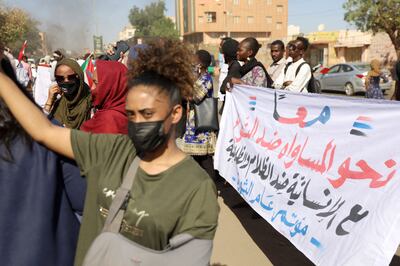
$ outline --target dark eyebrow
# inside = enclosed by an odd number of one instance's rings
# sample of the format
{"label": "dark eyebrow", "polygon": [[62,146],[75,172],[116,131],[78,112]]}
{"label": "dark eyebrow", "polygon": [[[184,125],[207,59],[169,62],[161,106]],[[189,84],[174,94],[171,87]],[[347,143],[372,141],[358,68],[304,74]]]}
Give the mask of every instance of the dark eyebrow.
{"label": "dark eyebrow", "polygon": [[[154,111],[156,110],[153,108],[146,108],[142,109],[137,112],[142,113],[143,113],[147,111],[155,112]],[[133,113],[134,111],[129,109],[125,109],[127,113]]]}

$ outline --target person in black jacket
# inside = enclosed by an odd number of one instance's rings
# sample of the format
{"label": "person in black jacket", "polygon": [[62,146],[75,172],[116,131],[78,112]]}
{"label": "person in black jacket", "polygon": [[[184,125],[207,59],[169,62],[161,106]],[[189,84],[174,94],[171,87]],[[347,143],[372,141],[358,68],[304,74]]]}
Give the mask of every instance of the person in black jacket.
{"label": "person in black jacket", "polygon": [[227,85],[229,81],[232,77],[236,78],[240,78],[241,76],[240,71],[241,65],[238,61],[236,56],[239,44],[239,42],[233,39],[227,39],[223,44],[221,49],[226,63],[228,64],[228,72],[227,76],[222,83],[220,88],[220,92],[224,94],[226,93]]}
{"label": "person in black jacket", "polygon": [[391,99],[394,100],[400,101],[400,61],[399,59],[395,65],[394,70],[394,71],[396,75],[396,84],[395,91]]}

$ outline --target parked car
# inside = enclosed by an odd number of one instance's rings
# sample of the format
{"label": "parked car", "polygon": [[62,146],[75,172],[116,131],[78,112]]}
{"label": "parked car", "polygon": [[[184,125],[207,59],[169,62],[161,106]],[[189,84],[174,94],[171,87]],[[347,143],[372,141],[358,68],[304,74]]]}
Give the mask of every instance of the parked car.
{"label": "parked car", "polygon": [[[365,92],[365,79],[368,73],[371,69],[369,63],[345,63],[341,64],[338,64],[331,67],[326,71],[315,77],[316,79],[317,86],[320,86],[321,91],[344,91],[346,95],[350,96],[358,92]],[[389,70],[381,70],[387,78],[386,83],[382,78],[380,86],[383,92],[391,89],[392,81]]]}

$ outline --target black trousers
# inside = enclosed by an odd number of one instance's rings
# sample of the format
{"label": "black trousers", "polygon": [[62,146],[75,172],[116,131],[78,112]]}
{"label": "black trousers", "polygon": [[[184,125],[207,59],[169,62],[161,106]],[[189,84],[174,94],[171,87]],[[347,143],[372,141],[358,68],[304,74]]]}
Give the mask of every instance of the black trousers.
{"label": "black trousers", "polygon": [[203,156],[193,156],[193,157],[198,164],[203,168],[214,181],[216,181],[216,172],[214,169],[213,163],[213,159],[211,155],[207,155]]}

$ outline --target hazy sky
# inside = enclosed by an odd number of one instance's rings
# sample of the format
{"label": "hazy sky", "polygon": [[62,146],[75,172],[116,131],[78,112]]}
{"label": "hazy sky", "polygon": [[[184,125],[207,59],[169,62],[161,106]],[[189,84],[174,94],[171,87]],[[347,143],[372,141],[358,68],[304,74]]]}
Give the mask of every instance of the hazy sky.
{"label": "hazy sky", "polygon": [[[102,35],[105,43],[117,40],[118,33],[128,22],[128,17],[129,11],[134,5],[142,7],[151,2],[150,0],[134,0],[136,1],[122,0],[115,1],[109,0],[3,0],[7,5],[20,7],[31,13],[35,18],[41,22],[41,29],[46,31],[51,39],[59,46],[74,49],[85,47],[93,47],[91,35],[96,34],[96,24],[97,26],[97,34]],[[348,28],[350,27],[343,19],[344,12],[342,6],[345,0],[289,0],[289,24],[297,25],[301,27],[301,31],[305,33],[317,30],[318,24],[325,24],[325,30],[335,30]],[[167,15],[171,16],[175,16],[175,0],[166,0],[167,9]]]}

